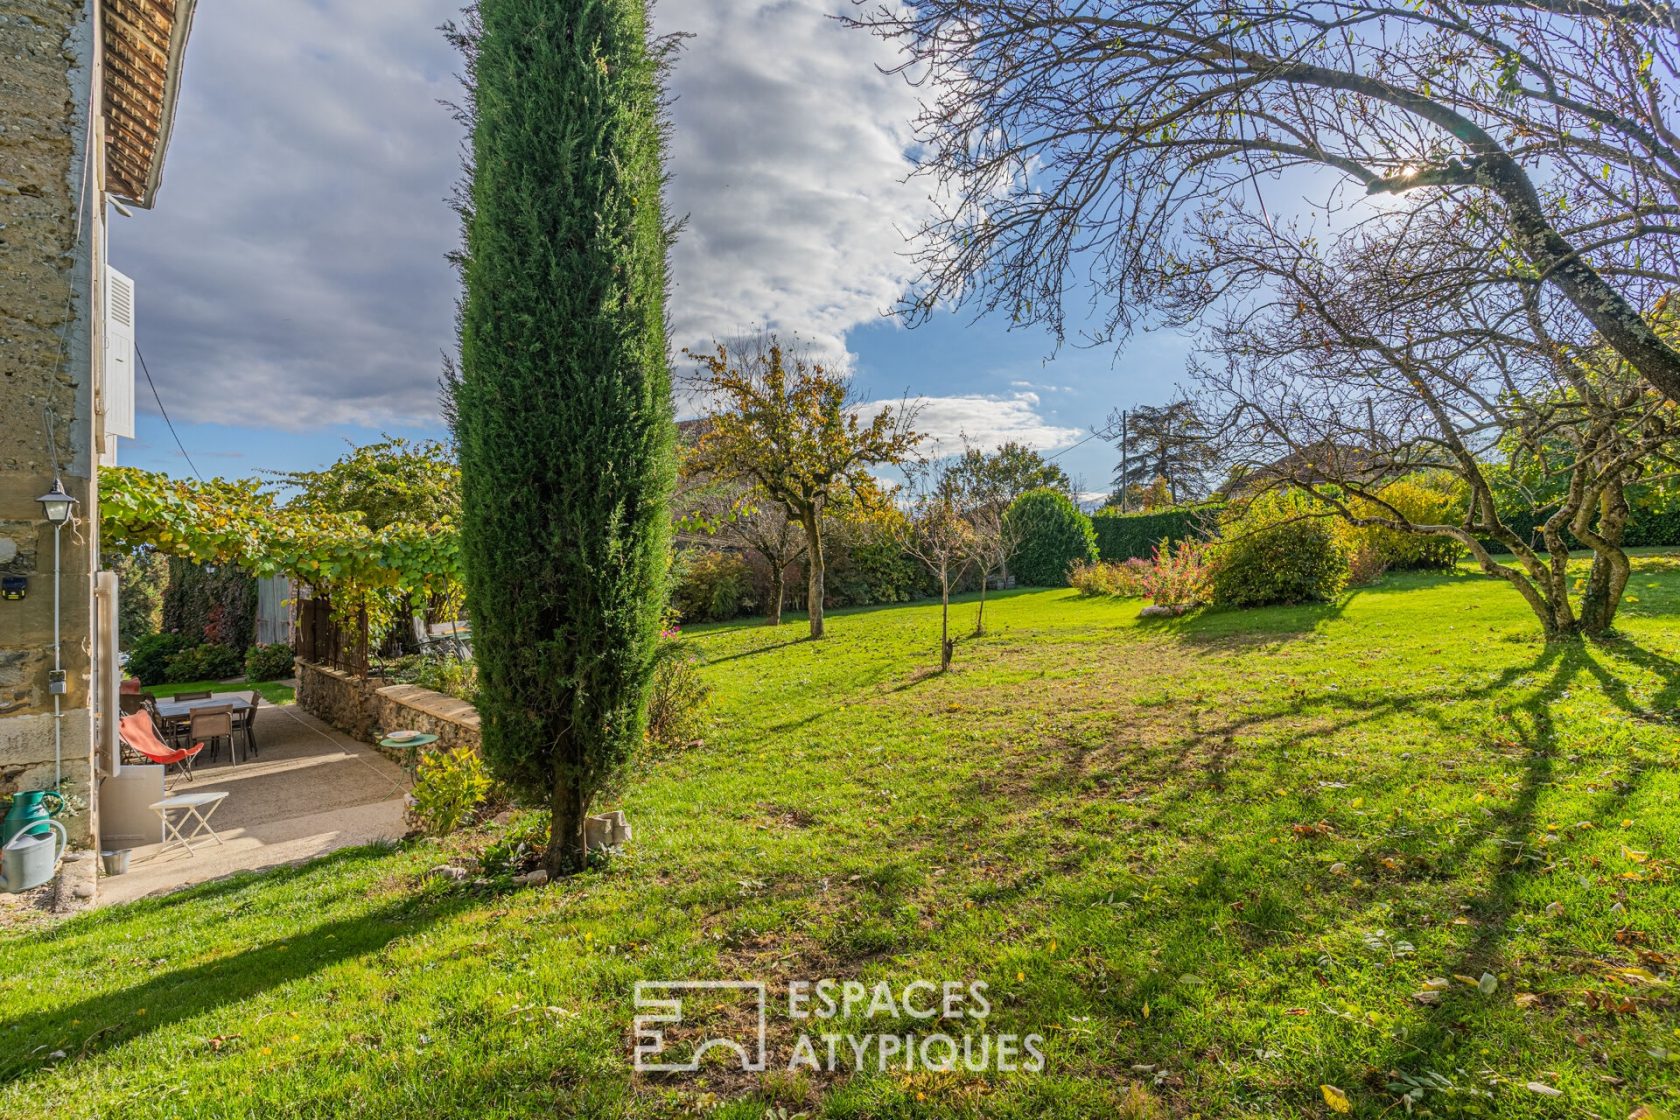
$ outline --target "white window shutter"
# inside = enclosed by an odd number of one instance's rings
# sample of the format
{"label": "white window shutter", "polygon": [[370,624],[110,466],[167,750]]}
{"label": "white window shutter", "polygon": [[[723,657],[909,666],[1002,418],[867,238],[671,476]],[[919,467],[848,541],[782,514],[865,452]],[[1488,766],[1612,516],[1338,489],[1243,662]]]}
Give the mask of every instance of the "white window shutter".
{"label": "white window shutter", "polygon": [[105,432],[107,438],[118,436],[135,438],[135,287],[132,279],[112,268],[106,267],[106,303],[104,328],[105,350],[103,385]]}

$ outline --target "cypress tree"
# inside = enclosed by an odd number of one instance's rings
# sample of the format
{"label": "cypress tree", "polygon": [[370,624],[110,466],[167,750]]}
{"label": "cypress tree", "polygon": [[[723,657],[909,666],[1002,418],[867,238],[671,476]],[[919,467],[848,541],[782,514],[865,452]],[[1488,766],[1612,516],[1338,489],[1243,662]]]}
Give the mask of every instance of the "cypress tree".
{"label": "cypress tree", "polygon": [[674,439],[664,307],[670,234],[663,205],[663,50],[650,42],[645,0],[478,0],[465,26],[447,29],[466,55],[469,99],[461,114],[472,131],[468,175],[458,199],[464,226],[459,369],[448,376],[447,395],[462,467],[462,550],[479,683],[484,752],[494,773],[516,792],[550,806],[553,826],[545,863],[552,875],[583,866],[583,822],[597,796],[623,770],[644,731],[646,696],[665,603]]}

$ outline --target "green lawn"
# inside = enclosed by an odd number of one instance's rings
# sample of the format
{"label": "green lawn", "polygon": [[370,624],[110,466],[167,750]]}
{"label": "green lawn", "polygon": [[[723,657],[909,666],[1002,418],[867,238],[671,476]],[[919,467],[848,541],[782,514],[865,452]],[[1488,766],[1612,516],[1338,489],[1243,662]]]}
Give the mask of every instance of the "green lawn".
{"label": "green lawn", "polygon": [[[1548,648],[1512,592],[1471,576],[1400,576],[1331,605],[1139,623],[1136,602],[1083,601],[1063,590],[993,597],[990,636],[962,643],[952,674],[936,676],[937,605],[834,613],[824,642],[801,642],[799,625],[697,628],[717,692],[716,727],[704,745],[651,761],[622,799],[637,838],[603,870],[544,888],[444,883],[424,870],[487,839],[350,852],[264,876],[246,876],[76,919],[54,930],[0,937],[0,1116],[78,1117],[867,1117],[1331,1116],[1325,1084],[1365,1117],[1406,1115],[1392,1082],[1422,1088],[1413,1112],[1438,1116],[1615,1117],[1680,1098],[1680,1028],[1670,962],[1679,953],[1680,563],[1645,556],[1629,590],[1623,642]],[[632,985],[639,979],[729,978],[771,981],[772,1065],[783,1064],[796,1027],[777,984],[819,978],[987,982],[991,1016],[955,1028],[1043,1036],[1044,1073],[743,1074],[718,1064],[697,1075],[630,1075]],[[924,1034],[953,1025],[857,1017],[845,1030]],[[711,1025],[740,1026],[739,1008],[717,1007]]]}
{"label": "green lawn", "polygon": [[216,692],[256,690],[264,699],[274,704],[292,703],[295,691],[291,685],[278,682],[252,682],[244,680],[231,681],[200,681],[146,686],[144,690],[160,698],[173,696],[184,691],[207,691]]}

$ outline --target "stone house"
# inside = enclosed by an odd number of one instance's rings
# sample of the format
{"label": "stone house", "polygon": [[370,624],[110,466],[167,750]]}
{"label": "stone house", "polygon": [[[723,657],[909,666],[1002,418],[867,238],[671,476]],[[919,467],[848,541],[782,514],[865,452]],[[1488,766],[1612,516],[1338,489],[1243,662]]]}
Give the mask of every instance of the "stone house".
{"label": "stone house", "polygon": [[[0,579],[0,806],[14,791],[60,787],[72,805],[63,818],[75,842],[90,842],[97,827],[96,781],[117,766],[116,580],[99,570],[98,465],[114,462],[116,438],[134,435],[134,290],[131,282],[107,265],[107,214],[111,207],[150,208],[157,198],[195,0],[0,0]],[[56,481],[75,499],[72,519],[55,531],[38,500]]]}

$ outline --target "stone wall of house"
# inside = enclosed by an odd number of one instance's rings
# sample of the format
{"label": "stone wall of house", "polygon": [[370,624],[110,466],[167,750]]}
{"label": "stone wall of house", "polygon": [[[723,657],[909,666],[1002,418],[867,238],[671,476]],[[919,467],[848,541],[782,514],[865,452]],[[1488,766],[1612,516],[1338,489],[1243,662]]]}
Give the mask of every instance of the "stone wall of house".
{"label": "stone wall of house", "polygon": [[[26,599],[0,601],[0,812],[12,791],[50,787],[61,768],[64,790],[80,810],[64,818],[75,842],[87,842],[92,830],[93,727],[89,641],[97,535],[91,327],[88,313],[102,217],[96,173],[86,160],[93,32],[85,0],[0,0],[0,343],[0,575],[27,580]],[[54,477],[53,441],[63,483],[77,501],[77,522],[61,531],[61,657],[68,676],[62,717],[55,721],[48,677],[53,663],[53,534],[35,498],[49,489]]]}
{"label": "stone wall of house", "polygon": [[[356,739],[375,745],[388,733],[398,730],[415,730],[439,735],[437,743],[427,749],[479,748],[479,715],[470,703],[411,684],[393,684],[379,678],[359,679],[353,675],[309,662],[299,661],[297,703],[305,710]],[[386,752],[404,762],[404,752]]]}

